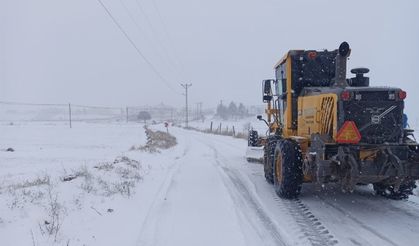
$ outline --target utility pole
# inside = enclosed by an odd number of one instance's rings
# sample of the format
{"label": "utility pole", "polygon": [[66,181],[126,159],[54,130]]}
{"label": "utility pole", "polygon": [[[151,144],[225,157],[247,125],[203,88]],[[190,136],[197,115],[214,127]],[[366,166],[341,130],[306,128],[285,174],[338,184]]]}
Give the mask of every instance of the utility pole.
{"label": "utility pole", "polygon": [[188,127],[188,88],[192,86],[191,82],[190,84],[184,83],[186,84],[181,84],[181,85],[185,90],[186,106],[185,121],[185,125],[187,129]]}

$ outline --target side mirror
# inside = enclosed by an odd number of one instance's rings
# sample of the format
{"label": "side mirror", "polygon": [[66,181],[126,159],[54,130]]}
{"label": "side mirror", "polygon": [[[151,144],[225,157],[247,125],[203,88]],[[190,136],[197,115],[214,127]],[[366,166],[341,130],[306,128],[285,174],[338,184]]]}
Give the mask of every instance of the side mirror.
{"label": "side mirror", "polygon": [[272,94],[271,81],[273,80],[264,80],[263,83],[263,90],[264,94]]}
{"label": "side mirror", "polygon": [[267,126],[269,127],[269,123],[264,119],[263,120],[262,115],[257,115],[257,119],[261,121],[264,121]]}
{"label": "side mirror", "polygon": [[270,96],[264,95],[263,98],[263,102],[266,102],[264,103],[271,101],[272,100],[272,96]]}
{"label": "side mirror", "polygon": [[266,102],[264,103],[271,101],[273,97],[272,90],[272,84],[273,80],[264,80],[262,81],[263,97],[263,102]]}

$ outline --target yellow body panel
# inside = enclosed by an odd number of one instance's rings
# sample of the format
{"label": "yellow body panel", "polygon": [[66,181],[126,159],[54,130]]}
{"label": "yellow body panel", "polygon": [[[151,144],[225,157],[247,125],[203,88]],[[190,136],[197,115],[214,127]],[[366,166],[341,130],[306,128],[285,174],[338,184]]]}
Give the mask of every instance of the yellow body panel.
{"label": "yellow body panel", "polygon": [[297,136],[304,137],[310,139],[311,135],[317,133],[322,135],[327,134],[335,140],[337,132],[337,95],[332,93],[324,94],[312,96],[298,97],[298,125]]}
{"label": "yellow body panel", "polygon": [[[281,117],[277,120],[283,123],[281,126],[274,123],[269,124],[272,134],[276,129],[281,128],[282,137],[292,139],[298,143],[301,148],[303,159],[307,157],[306,153],[308,152],[311,144],[311,138],[312,134],[326,135],[330,136],[330,143],[334,143],[337,133],[337,122],[338,96],[333,93],[328,93],[316,95],[298,97],[297,103],[293,105],[292,67],[291,58],[291,50],[275,65],[275,69],[282,65],[286,75],[286,85],[285,95],[279,95],[281,98],[279,104],[280,110],[276,110],[272,109],[271,101],[269,102],[265,111],[270,122],[272,116]],[[313,179],[310,167],[306,166],[308,162],[303,160],[303,178],[304,182],[312,182]],[[293,126],[293,107],[297,107],[297,127]],[[370,151],[364,154],[369,157]]]}
{"label": "yellow body panel", "polygon": [[292,76],[292,70],[291,63],[287,58],[283,61],[286,62],[286,74],[287,72],[286,85],[287,89],[286,94],[286,102],[284,105],[284,116],[283,114],[284,120],[284,125],[283,134],[285,138],[289,138],[289,137],[297,135],[297,131],[292,128]]}

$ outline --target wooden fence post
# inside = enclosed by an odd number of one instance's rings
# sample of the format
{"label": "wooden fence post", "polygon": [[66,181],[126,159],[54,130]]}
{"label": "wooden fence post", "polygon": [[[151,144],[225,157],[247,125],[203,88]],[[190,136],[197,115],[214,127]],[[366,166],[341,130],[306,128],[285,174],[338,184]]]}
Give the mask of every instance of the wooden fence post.
{"label": "wooden fence post", "polygon": [[129,114],[128,107],[126,107],[126,120],[127,124],[129,120]]}
{"label": "wooden fence post", "polygon": [[70,103],[68,104],[69,110],[69,123],[71,129],[72,127],[72,117],[71,108],[71,104]]}

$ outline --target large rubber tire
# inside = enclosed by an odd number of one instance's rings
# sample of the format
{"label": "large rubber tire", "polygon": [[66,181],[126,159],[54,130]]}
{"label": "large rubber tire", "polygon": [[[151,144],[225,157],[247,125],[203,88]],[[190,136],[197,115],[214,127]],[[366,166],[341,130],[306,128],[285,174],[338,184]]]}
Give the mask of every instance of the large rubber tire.
{"label": "large rubber tire", "polygon": [[413,194],[413,189],[417,188],[416,187],[415,181],[408,181],[408,182],[401,184],[401,185],[398,191],[394,191],[394,185],[386,185],[379,183],[372,184],[377,195],[380,195],[390,199],[397,200],[402,200],[406,199],[411,195]]}
{"label": "large rubber tire", "polygon": [[248,137],[248,146],[254,146],[252,147],[258,146],[258,132],[254,130],[249,130]]}
{"label": "large rubber tire", "polygon": [[278,196],[289,199],[296,198],[300,194],[302,186],[303,180],[303,174],[302,165],[303,163],[301,150],[299,145],[295,141],[289,140],[282,140],[277,143],[275,150],[273,170],[274,178],[274,184],[275,190]]}
{"label": "large rubber tire", "polygon": [[278,140],[279,139],[273,138],[269,139],[268,138],[268,142],[265,147],[264,152],[264,175],[266,180],[269,184],[273,184],[274,182],[273,172],[274,156],[275,150]]}

